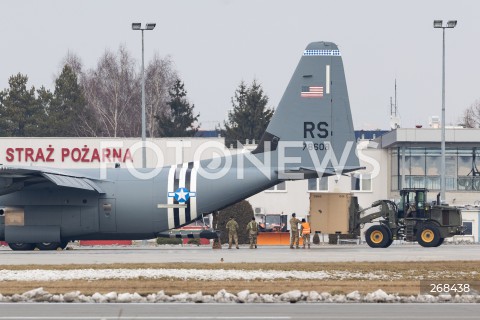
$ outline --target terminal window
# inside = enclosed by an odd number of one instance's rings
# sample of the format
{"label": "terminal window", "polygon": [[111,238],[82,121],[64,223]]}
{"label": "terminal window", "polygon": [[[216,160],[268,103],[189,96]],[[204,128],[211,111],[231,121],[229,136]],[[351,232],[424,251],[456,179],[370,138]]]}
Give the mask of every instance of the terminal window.
{"label": "terminal window", "polygon": [[328,185],[328,177],[322,177],[320,178],[308,179],[308,191],[328,191],[329,186]]}
{"label": "terminal window", "polygon": [[351,177],[351,190],[354,191],[372,191],[372,186],[371,175],[369,174],[353,174]]}
{"label": "terminal window", "polygon": [[284,181],[266,190],[267,191],[286,191],[286,182]]}
{"label": "terminal window", "polygon": [[[400,147],[392,150],[391,155],[391,183],[392,190],[398,190],[402,188],[426,188],[430,190],[440,190],[441,162],[441,152],[440,148]],[[450,148],[446,150],[445,160],[446,162],[446,170],[445,174],[447,191],[480,191],[480,157],[480,149],[474,148]],[[404,180],[404,186],[402,186],[402,177]]]}

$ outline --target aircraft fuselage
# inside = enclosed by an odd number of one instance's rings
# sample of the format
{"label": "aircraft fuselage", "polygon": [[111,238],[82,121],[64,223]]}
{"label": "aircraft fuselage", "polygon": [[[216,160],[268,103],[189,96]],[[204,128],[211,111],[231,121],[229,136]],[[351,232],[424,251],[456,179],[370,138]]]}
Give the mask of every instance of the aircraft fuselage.
{"label": "aircraft fuselage", "polygon": [[[162,168],[154,178],[143,179],[151,170],[132,170],[121,168],[106,170],[106,179],[96,181],[102,192],[59,187],[49,182],[43,182],[0,197],[1,207],[14,208],[13,213],[6,210],[0,231],[0,239],[9,242],[56,242],[87,239],[148,239],[156,237],[160,232],[185,225],[199,218],[203,215],[227,206],[278,183],[273,172],[269,177],[253,165],[242,169],[241,177],[235,167],[222,173],[217,170],[218,176],[212,179],[215,170],[201,169],[200,164],[191,162]],[[82,173],[82,175],[95,177],[99,175],[100,169],[72,171]]]}

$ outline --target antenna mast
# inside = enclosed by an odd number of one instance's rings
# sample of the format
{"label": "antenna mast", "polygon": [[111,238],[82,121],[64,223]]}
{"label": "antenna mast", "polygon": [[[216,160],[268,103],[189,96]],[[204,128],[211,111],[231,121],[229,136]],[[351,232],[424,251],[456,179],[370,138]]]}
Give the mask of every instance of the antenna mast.
{"label": "antenna mast", "polygon": [[397,98],[397,83],[395,78],[395,99],[393,104],[392,101],[392,97],[390,97],[390,126],[392,130],[399,128],[400,128],[400,118],[398,113]]}

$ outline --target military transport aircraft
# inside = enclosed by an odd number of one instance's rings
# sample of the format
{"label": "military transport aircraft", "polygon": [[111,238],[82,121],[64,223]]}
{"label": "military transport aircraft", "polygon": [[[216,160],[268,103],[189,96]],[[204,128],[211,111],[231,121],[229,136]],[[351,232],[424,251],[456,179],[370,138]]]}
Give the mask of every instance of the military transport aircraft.
{"label": "military transport aircraft", "polygon": [[[12,250],[53,250],[66,247],[68,241],[93,239],[98,240],[151,239],[168,230],[188,224],[202,216],[228,206],[286,180],[294,180],[344,174],[361,168],[355,153],[355,139],[342,58],[337,46],[330,42],[314,42],[307,46],[280,102],[257,148],[250,153],[240,153],[215,159],[215,166],[212,159],[185,163],[162,168],[154,178],[143,179],[127,168],[108,168],[106,178],[101,177],[98,169],[66,170],[36,167],[0,166],[0,240],[6,241]],[[146,174],[153,169],[135,169]]]}

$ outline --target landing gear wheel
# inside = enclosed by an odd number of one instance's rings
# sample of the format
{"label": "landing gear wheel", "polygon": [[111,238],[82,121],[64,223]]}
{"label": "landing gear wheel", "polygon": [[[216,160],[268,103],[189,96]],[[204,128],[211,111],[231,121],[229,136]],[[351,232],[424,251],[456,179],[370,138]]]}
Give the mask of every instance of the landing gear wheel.
{"label": "landing gear wheel", "polygon": [[368,245],[373,248],[385,248],[389,246],[392,242],[393,239],[389,229],[384,226],[380,225],[374,225],[367,230],[365,234],[365,238]]}
{"label": "landing gear wheel", "polygon": [[436,226],[432,224],[427,224],[417,232],[417,241],[421,246],[426,247],[436,247],[440,245],[441,244],[441,240],[440,233],[437,226]]}
{"label": "landing gear wheel", "polygon": [[36,246],[39,250],[56,250],[59,248],[61,248],[61,243],[57,242],[46,242],[44,243],[37,243]]}
{"label": "landing gear wheel", "polygon": [[35,248],[35,244],[31,243],[8,243],[9,247],[13,250],[16,251],[30,251],[34,249]]}

